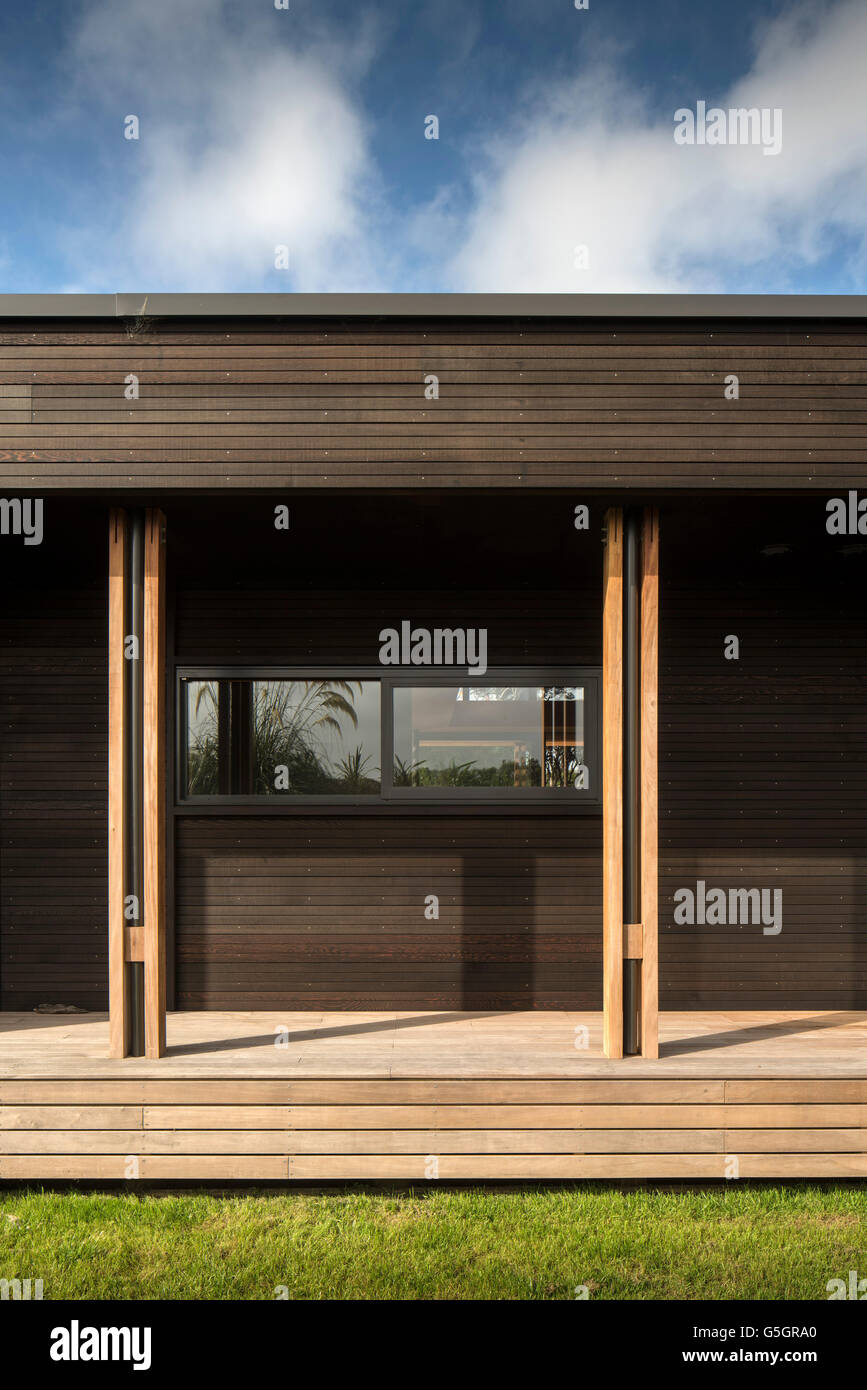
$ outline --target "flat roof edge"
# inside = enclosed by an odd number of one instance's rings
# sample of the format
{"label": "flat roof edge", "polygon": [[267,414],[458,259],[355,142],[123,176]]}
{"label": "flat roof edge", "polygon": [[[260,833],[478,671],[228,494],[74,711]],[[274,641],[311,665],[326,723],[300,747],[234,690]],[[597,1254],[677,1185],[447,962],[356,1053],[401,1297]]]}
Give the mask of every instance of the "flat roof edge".
{"label": "flat roof edge", "polygon": [[0,318],[35,318],[238,317],[313,318],[480,317],[537,318],[812,318],[867,319],[867,295],[813,295],[781,294],[751,295],[695,294],[375,293],[121,293],[113,294],[0,294]]}

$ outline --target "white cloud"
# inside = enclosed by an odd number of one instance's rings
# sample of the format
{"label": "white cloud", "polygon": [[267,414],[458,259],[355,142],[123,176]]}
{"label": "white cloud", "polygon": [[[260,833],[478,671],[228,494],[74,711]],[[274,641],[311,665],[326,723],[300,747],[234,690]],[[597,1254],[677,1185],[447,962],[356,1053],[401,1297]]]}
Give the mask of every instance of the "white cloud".
{"label": "white cloud", "polygon": [[[285,289],[366,288],[376,274],[372,223],[377,209],[377,177],[369,153],[367,127],[353,87],[372,55],[373,37],[364,27],[354,36],[313,31],[303,44],[286,38],[290,15],[267,7],[245,8],[239,28],[222,0],[129,0],[123,7],[101,0],[88,9],[72,53],[80,86],[99,93],[116,147],[107,141],[109,167],[115,166],[122,193],[114,232],[96,266],[91,245],[70,239],[78,257],[91,256],[92,275],[104,283],[108,259],[117,287],[194,290],[281,287],[274,277],[275,246],[288,245],[290,260]],[[140,140],[127,142],[121,137],[124,116],[140,116]]]}
{"label": "white cloud", "polygon": [[[69,55],[77,76],[78,113],[100,114],[102,171],[78,227],[61,227],[69,278],[86,288],[220,290],[434,289],[552,291],[782,290],[844,242],[847,258],[838,278],[858,290],[867,281],[867,130],[863,56],[867,49],[867,0],[802,5],[765,25],[758,35],[751,70],[728,91],[701,91],[690,81],[670,109],[660,110],[624,79],[618,59],[603,51],[574,82],[529,86],[496,131],[462,152],[471,177],[469,200],[459,184],[439,186],[426,204],[403,202],[400,187],[385,188],[359,89],[387,32],[363,16],[351,32],[319,20],[311,6],[303,23],[265,2],[241,7],[225,0],[90,0]],[[693,107],[698,97],[715,106],[781,107],[783,114],[783,152],[767,158],[758,147],[682,147],[673,141],[675,106]],[[122,118],[133,112],[142,120],[139,143],[122,140]],[[274,247],[289,246],[290,272],[274,272]],[[580,245],[590,252],[586,270],[575,264]],[[470,52],[477,34],[470,25],[461,53]]]}
{"label": "white cloud", "polygon": [[[848,267],[855,289],[863,285],[867,264],[867,131],[864,66],[867,49],[867,6],[863,0],[841,0],[830,7],[803,5],[763,28],[751,71],[728,92],[685,90],[677,106],[692,107],[702,98],[711,106],[780,107],[783,112],[783,152],[770,158],[756,146],[676,146],[673,139],[673,110],[651,112],[611,68],[552,91],[529,92],[510,128],[486,144],[462,244],[447,269],[447,288],[470,290],[644,292],[730,288],[732,276],[752,275],[752,289],[784,290],[797,270],[820,261],[841,234],[855,245]],[[574,247],[589,247],[589,268],[576,269]]]}

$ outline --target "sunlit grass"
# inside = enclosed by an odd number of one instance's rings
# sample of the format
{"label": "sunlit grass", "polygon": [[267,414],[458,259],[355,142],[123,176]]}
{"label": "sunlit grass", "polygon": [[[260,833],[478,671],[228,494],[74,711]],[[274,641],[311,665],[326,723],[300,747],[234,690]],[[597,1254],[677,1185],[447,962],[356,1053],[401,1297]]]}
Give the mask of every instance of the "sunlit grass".
{"label": "sunlit grass", "polygon": [[281,1287],[294,1299],[573,1299],[582,1285],[593,1299],[827,1299],[826,1283],[855,1269],[867,1276],[865,1233],[867,1190],[857,1187],[739,1187],[678,1191],[628,1190],[582,1187],[556,1190],[306,1194],[270,1193],[131,1195],[13,1191],[0,1192],[0,1278],[42,1278],[45,1298],[274,1299]]}

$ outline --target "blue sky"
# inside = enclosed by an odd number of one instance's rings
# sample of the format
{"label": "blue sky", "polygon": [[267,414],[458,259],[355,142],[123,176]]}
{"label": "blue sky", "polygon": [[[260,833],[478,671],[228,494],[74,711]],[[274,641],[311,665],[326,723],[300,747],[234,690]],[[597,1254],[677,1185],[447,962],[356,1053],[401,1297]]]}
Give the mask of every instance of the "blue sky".
{"label": "blue sky", "polygon": [[[437,0],[417,5],[290,0],[285,12],[268,0],[13,0],[3,0],[0,15],[0,288],[5,291],[244,290],[864,291],[867,280],[867,100],[862,72],[867,45],[867,0],[730,0],[725,5],[688,0],[591,0],[587,11],[570,0]],[[780,111],[781,149],[771,157],[755,144],[678,147],[673,138],[674,111],[699,103]],[[124,139],[124,119],[138,117],[139,139]],[[439,139],[424,139],[428,115],[439,117]]]}

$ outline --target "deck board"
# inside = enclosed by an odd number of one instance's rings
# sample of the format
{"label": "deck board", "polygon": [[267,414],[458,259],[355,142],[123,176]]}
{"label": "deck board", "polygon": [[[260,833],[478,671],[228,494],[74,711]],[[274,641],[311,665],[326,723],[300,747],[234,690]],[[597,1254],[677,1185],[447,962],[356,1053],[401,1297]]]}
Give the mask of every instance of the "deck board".
{"label": "deck board", "polygon": [[601,1014],[538,1011],[494,1013],[347,1013],[193,1012],[168,1014],[168,1051],[163,1059],[126,1058],[117,1066],[107,1058],[108,1015],[0,1014],[0,1082],[21,1078],[86,1079],[230,1079],[282,1077],[289,1079],[511,1079],[715,1079],[756,1081],[775,1078],[867,1080],[867,1012],[790,1011],[771,1014],[757,1011],[672,1013],[660,1014],[660,1060],[603,1058],[601,1044]]}
{"label": "deck board", "polygon": [[867,1178],[867,1014],[810,1012],[662,1014],[660,1060],[603,1058],[600,1016],[557,1013],[455,1014],[337,1014],[193,1013],[168,1015],[168,1054],[160,1060],[109,1060],[107,1016],[0,1014],[0,1180],[271,1182],[645,1179],[798,1178]]}

